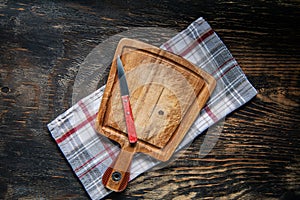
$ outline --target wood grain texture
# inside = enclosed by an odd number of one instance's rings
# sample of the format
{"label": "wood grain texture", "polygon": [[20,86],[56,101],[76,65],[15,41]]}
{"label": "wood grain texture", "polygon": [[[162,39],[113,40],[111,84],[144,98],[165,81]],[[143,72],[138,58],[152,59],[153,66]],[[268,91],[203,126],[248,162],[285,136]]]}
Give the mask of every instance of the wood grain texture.
{"label": "wood grain texture", "polygon": [[[205,158],[199,158],[199,150],[206,135],[198,137],[181,157],[163,169],[145,173],[132,182],[123,193],[109,195],[106,199],[216,199],[299,199],[300,187],[300,164],[299,135],[300,111],[299,106],[300,54],[299,1],[270,1],[266,0],[242,1],[204,1],[200,0],[182,1],[162,1],[158,0],[148,1],[47,1],[5,0],[0,2],[0,59],[1,63],[0,72],[0,199],[88,199],[87,195],[47,131],[46,124],[69,107],[72,101],[72,89],[79,66],[94,47],[110,36],[133,27],[159,27],[170,28],[180,31],[198,17],[203,16],[223,40],[259,93],[253,100],[227,117],[224,128],[215,147]],[[166,34],[153,32],[153,37],[147,41],[158,46],[170,37]],[[98,85],[103,85],[106,80],[102,78]],[[103,77],[107,76],[108,70],[104,71]]]}

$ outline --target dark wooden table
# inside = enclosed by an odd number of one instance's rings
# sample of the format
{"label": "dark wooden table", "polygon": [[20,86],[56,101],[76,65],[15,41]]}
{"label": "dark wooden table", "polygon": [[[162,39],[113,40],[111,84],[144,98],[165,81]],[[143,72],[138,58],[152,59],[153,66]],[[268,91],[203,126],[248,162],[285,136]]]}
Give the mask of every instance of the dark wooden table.
{"label": "dark wooden table", "polygon": [[298,23],[300,19],[300,1],[268,1],[264,0],[244,1],[206,1],[202,0],[170,1],[153,0],[149,1],[59,1],[53,0],[49,1],[3,0],[0,3],[0,62],[0,114],[1,118],[0,129],[0,199],[87,199],[88,196],[55,143],[46,127],[47,123],[71,106],[73,85],[79,66],[92,49],[104,40],[131,27],[153,27],[169,28],[180,31],[201,15],[207,20],[226,44],[239,63],[249,79],[259,92],[253,100],[227,117],[222,133],[214,149],[205,158],[199,158],[199,148],[203,141],[205,134],[197,138],[181,157],[163,169],[145,173],[130,183],[125,192],[108,195],[108,199],[140,198],[151,199],[265,199],[269,198],[280,199],[300,199],[300,111],[299,107],[300,53],[300,29]]}

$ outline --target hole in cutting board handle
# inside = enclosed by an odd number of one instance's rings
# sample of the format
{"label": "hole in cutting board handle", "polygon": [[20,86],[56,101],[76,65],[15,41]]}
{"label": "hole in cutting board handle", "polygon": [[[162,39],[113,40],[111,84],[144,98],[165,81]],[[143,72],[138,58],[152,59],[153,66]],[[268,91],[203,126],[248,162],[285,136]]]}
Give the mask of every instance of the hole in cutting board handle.
{"label": "hole in cutting board handle", "polygon": [[120,172],[116,171],[112,173],[112,179],[115,181],[120,181],[122,177],[122,174]]}

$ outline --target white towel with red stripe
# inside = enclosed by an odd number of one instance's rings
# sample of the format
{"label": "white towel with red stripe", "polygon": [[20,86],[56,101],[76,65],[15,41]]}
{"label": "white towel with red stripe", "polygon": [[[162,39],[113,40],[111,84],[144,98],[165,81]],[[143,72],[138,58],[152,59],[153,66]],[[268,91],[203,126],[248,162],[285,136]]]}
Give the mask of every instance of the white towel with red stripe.
{"label": "white towel with red stripe", "polygon": [[[197,66],[214,76],[217,81],[217,86],[206,105],[177,149],[178,151],[200,134],[215,123],[253,98],[257,93],[255,89],[249,82],[238,64],[224,44],[210,26],[203,18],[199,18],[181,32],[162,45],[161,48],[183,57]],[[97,133],[94,128],[96,116],[100,105],[105,85],[88,96],[84,98],[48,124],[48,128],[55,140],[89,195],[91,199],[100,199],[111,192],[102,185],[102,176],[106,169],[118,155],[119,147]],[[130,179],[132,180],[140,174],[159,164],[161,162],[143,154],[135,154],[130,170],[131,174]]]}

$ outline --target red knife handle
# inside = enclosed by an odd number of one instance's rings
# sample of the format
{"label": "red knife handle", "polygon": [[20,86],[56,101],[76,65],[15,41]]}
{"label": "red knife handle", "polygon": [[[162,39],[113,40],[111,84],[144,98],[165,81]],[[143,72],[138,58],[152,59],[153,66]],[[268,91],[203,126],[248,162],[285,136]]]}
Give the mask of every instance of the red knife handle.
{"label": "red knife handle", "polygon": [[135,127],[134,122],[134,120],[131,108],[129,97],[128,95],[124,95],[126,96],[122,96],[122,100],[123,108],[125,116],[127,131],[130,144],[131,143],[136,143],[137,141],[137,136]]}

